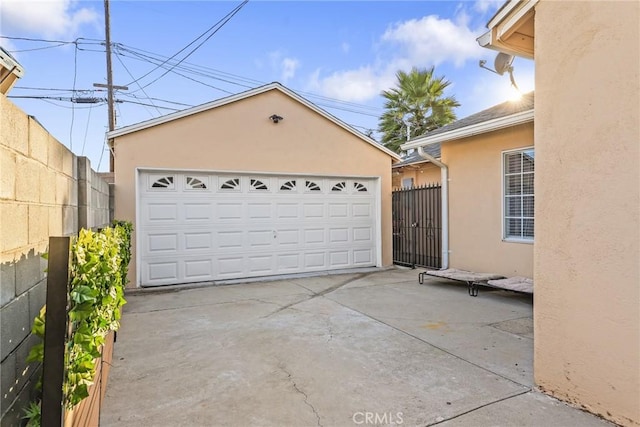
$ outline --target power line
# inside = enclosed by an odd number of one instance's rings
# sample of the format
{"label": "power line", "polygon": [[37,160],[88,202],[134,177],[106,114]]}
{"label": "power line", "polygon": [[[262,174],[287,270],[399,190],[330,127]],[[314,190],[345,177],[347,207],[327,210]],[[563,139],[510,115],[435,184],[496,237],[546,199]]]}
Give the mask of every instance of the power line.
{"label": "power line", "polygon": [[140,105],[145,106],[151,106],[168,110],[176,111],[180,111],[180,109],[173,108],[169,107],[157,106],[150,104],[135,101],[127,100],[118,100],[119,103],[128,103]]}
{"label": "power line", "polygon": [[[133,80],[140,88],[145,95],[150,101],[153,106],[155,107],[158,112],[158,114],[162,114],[153,102],[142,86],[141,86],[137,80]],[[135,78],[127,67],[122,60],[119,55],[116,55],[116,57],[120,63],[124,68],[131,78],[135,79]]]}
{"label": "power line", "polygon": [[13,50],[9,51],[12,53],[17,53],[35,51],[36,51],[55,48],[67,45],[69,43],[60,43],[55,45],[36,48],[27,49]]}
{"label": "power line", "polygon": [[[160,65],[145,74],[136,80],[139,80],[147,76],[169,60],[174,58],[196,42],[216,27],[220,26],[216,29],[199,44],[178,62],[173,68],[185,60],[198,49],[215,34],[236,14],[248,3],[248,0],[244,0],[239,6],[237,6],[228,14],[183,48]],[[151,82],[145,85],[146,87],[152,84],[167,74],[170,70],[167,71]],[[127,85],[130,85],[135,82],[132,82]]]}
{"label": "power line", "polygon": [[84,154],[87,138],[90,122],[93,105],[91,105],[88,112],[87,122],[86,124],[84,138],[81,153],[81,155],[85,155]]}

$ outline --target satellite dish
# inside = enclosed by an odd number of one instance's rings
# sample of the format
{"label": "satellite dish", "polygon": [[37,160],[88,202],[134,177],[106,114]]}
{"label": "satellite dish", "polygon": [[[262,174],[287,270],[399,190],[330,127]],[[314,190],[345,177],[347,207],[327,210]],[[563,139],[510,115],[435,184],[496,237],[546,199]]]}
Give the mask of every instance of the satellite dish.
{"label": "satellite dish", "polygon": [[494,68],[497,74],[502,75],[506,72],[512,69],[511,65],[514,60],[514,56],[501,52],[496,56],[494,63]]}

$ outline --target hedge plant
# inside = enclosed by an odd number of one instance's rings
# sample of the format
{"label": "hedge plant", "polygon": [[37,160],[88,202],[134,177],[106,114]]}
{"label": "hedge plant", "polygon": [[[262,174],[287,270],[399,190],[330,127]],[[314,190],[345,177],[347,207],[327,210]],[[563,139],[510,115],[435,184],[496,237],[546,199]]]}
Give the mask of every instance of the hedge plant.
{"label": "hedge plant", "polygon": [[[124,296],[124,289],[127,283],[127,274],[131,253],[131,241],[132,223],[123,221],[114,221],[113,226],[97,231],[82,229],[71,242],[68,293],[68,310],[69,333],[65,345],[65,375],[63,385],[64,408],[70,410],[89,395],[88,391],[93,382],[95,375],[96,360],[101,357],[101,348],[108,334],[118,329],[122,306],[126,303]],[[34,321],[32,333],[44,339],[46,305]],[[25,413],[30,425],[39,425],[40,415],[39,404],[32,403]],[[43,362],[44,343],[42,342],[32,347],[27,362]]]}

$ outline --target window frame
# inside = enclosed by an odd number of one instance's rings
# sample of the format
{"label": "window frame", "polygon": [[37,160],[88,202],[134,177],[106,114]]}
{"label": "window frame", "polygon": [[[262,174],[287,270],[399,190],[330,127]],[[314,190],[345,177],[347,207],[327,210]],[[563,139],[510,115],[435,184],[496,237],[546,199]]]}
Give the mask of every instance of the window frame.
{"label": "window frame", "polygon": [[[515,243],[534,244],[535,240],[535,162],[533,171],[534,181],[534,188],[533,192],[534,202],[534,214],[533,218],[534,222],[534,236],[530,238],[528,237],[510,237],[506,235],[506,201],[507,197],[506,190],[506,155],[510,153],[520,153],[532,150],[534,151],[534,160],[535,158],[535,147],[533,146],[524,147],[506,150],[501,151],[501,237],[502,241],[510,243]],[[526,218],[521,213],[520,218],[522,219]],[[520,174],[521,178],[523,174],[521,170]]]}

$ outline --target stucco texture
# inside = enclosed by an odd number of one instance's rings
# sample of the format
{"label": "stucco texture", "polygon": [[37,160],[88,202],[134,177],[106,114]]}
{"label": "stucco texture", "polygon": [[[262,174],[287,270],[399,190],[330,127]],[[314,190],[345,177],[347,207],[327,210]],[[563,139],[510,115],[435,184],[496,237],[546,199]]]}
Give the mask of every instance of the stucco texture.
{"label": "stucco texture", "polygon": [[[115,138],[115,218],[135,221],[135,168],[165,168],[222,171],[284,173],[318,175],[380,177],[381,201],[382,265],[392,265],[391,214],[391,156],[349,132],[278,90],[271,90],[226,105]],[[135,252],[130,271],[131,285],[135,284]],[[285,118],[276,125],[267,118],[275,113]]]}
{"label": "stucco texture", "polygon": [[533,124],[529,123],[442,144],[442,160],[449,168],[449,207],[450,267],[458,269],[484,273],[494,273],[508,277],[515,276],[533,277],[533,244],[509,242],[502,239],[502,152],[508,150],[533,147]]}
{"label": "stucco texture", "polygon": [[640,2],[563,2],[541,1],[536,7],[535,26],[536,95],[535,118],[536,172],[536,237],[534,261],[536,291],[534,305],[535,335],[535,381],[541,389],[624,425],[640,425],[640,101]]}

